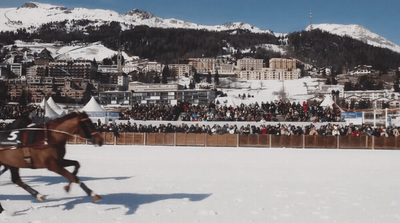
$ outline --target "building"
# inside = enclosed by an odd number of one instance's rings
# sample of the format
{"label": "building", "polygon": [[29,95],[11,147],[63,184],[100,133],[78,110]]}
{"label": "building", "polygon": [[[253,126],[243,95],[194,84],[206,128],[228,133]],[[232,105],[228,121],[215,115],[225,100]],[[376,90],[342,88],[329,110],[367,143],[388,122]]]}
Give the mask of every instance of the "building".
{"label": "building", "polygon": [[245,80],[294,80],[299,78],[301,73],[299,69],[294,70],[276,69],[266,68],[262,68],[264,69],[251,71],[251,70],[244,71],[240,71],[238,75],[239,78]]}
{"label": "building", "polygon": [[233,64],[221,63],[220,63],[217,68],[218,73],[220,76],[221,77],[229,77],[229,76],[231,77],[236,75],[235,72],[235,66]]}
{"label": "building", "polygon": [[207,74],[208,72],[215,73],[216,65],[216,59],[212,58],[191,58],[188,60],[188,64],[194,67],[198,73],[202,73]]}
{"label": "building", "polygon": [[187,64],[169,64],[168,67],[172,76],[181,77],[185,77],[192,76],[192,66]]}
{"label": "building", "polygon": [[374,72],[372,69],[372,66],[368,65],[361,65],[354,67],[354,69],[349,73],[352,75],[368,75]]}
{"label": "building", "polygon": [[130,82],[129,85],[129,90],[132,94],[131,104],[169,104],[174,105],[180,102],[188,102],[188,103],[205,105],[210,103],[214,101],[215,97],[215,91],[207,89],[196,89],[184,90],[183,86],[176,84],[144,84],[137,82]]}
{"label": "building", "polygon": [[399,92],[395,92],[391,90],[370,90],[366,91],[345,91],[344,90],[343,97],[348,104],[354,103],[358,103],[361,101],[370,101],[373,107],[371,108],[382,108],[384,103],[389,103],[390,107],[394,108],[398,108],[398,106],[400,103],[400,94]]}
{"label": "building", "polygon": [[239,72],[244,71],[260,71],[264,66],[263,59],[245,58],[241,59],[238,59],[237,62],[237,69]]}
{"label": "building", "polygon": [[278,58],[274,58],[270,59],[269,63],[270,67],[268,68],[260,67],[263,65],[261,59],[244,58],[244,59],[238,60],[238,78],[245,80],[294,80],[299,78],[301,73],[300,69],[296,69],[296,60],[294,59]]}
{"label": "building", "polygon": [[59,61],[50,62],[46,68],[48,71],[48,75],[52,77],[63,77],[67,76],[75,78],[92,79],[95,75],[97,70],[93,63],[91,61],[83,60],[75,60],[77,61],[69,60],[57,60]]}
{"label": "building", "polygon": [[269,61],[269,68],[274,69],[295,70],[296,68],[296,59],[278,58],[271,58]]}
{"label": "building", "polygon": [[132,92],[130,91],[107,91],[103,92],[99,92],[98,99],[100,104],[109,105],[129,105],[131,100],[132,94]]}
{"label": "building", "polygon": [[188,89],[184,90],[178,91],[178,100],[182,102],[188,102],[192,104],[199,105],[206,105],[212,102],[214,102],[216,96],[214,90],[204,89]]}
{"label": "building", "polygon": [[14,63],[10,64],[10,69],[11,73],[17,76],[17,77],[21,77],[23,74],[23,67],[22,63]]}
{"label": "building", "polygon": [[49,52],[46,48],[40,52],[35,59],[35,65],[44,66],[48,64],[50,63],[48,62],[54,61],[54,59],[51,55],[50,50]]}
{"label": "building", "polygon": [[116,65],[98,65],[98,67],[97,71],[101,73],[118,73],[118,66]]}
{"label": "building", "polygon": [[144,68],[145,73],[146,72],[150,72],[152,71],[156,72],[161,73],[163,68],[162,64],[160,64],[156,62],[147,62]]}

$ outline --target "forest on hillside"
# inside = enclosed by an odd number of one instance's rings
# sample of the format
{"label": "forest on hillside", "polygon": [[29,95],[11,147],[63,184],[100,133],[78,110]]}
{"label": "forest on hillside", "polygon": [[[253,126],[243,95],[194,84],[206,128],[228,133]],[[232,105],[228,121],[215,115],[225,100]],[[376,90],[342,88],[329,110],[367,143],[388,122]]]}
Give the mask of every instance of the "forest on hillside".
{"label": "forest on hillside", "polygon": [[371,46],[361,41],[353,39],[347,36],[343,37],[335,35],[319,30],[312,30],[292,33],[288,35],[289,44],[288,51],[288,55],[292,56],[300,60],[319,67],[327,67],[332,68],[333,71],[342,72],[348,69],[351,69],[358,65],[372,65],[375,70],[385,73],[391,69],[397,69],[400,65],[400,54],[394,52],[388,49]]}
{"label": "forest on hillside", "polygon": [[[372,65],[374,69],[384,73],[391,69],[397,69],[400,65],[400,54],[386,49],[371,46],[363,42],[347,37],[342,37],[318,30],[296,32],[288,34],[286,42],[272,34],[260,34],[252,33],[246,30],[235,30],[220,32],[216,32],[204,30],[182,29],[171,29],[153,28],[146,26],[136,26],[122,32],[120,23],[114,22],[99,26],[93,26],[89,20],[71,20],[73,21],[55,22],[42,25],[37,32],[31,33],[22,28],[16,32],[0,32],[0,48],[4,45],[13,44],[15,40],[31,41],[38,38],[44,42],[60,42],[69,43],[77,41],[90,43],[100,41],[106,46],[114,50],[121,49],[129,54],[166,64],[178,63],[182,60],[193,57],[211,57],[215,58],[222,55],[229,55],[236,60],[247,56],[263,60],[268,64],[269,59],[275,57],[292,57],[315,66],[331,68],[334,73],[340,73],[357,65]],[[279,45],[283,42],[287,54],[283,55],[259,46],[263,44],[272,44]]]}

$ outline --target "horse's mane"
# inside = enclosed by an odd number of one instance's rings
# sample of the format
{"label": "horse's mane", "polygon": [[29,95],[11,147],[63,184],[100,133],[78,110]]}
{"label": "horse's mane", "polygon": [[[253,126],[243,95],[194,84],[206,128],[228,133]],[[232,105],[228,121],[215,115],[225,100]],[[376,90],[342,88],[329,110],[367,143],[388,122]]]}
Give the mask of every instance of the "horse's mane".
{"label": "horse's mane", "polygon": [[62,117],[49,121],[50,122],[60,123],[70,119],[74,118],[78,116],[82,116],[87,117],[87,114],[83,112],[82,113],[80,112],[73,112],[71,113],[70,113]]}

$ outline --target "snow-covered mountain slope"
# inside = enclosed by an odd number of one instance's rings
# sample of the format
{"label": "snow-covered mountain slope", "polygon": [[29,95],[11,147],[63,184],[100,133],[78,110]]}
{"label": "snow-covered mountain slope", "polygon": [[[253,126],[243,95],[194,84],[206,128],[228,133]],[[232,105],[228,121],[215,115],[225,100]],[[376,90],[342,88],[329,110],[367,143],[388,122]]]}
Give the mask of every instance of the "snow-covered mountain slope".
{"label": "snow-covered mountain slope", "polygon": [[123,15],[111,10],[93,9],[79,8],[69,9],[65,7],[35,2],[24,3],[21,7],[15,8],[0,8],[0,21],[6,21],[0,23],[0,30],[5,31],[14,31],[23,28],[33,31],[41,25],[53,22],[69,21],[68,25],[73,20],[89,20],[91,25],[100,25],[109,23],[113,21],[120,23],[123,29],[128,29],[128,28],[140,25],[146,25],[151,27],[168,28],[206,29],[212,31],[222,31],[236,29],[240,28],[249,30],[256,33],[273,33],[268,30],[262,30],[249,24],[239,22],[213,26],[201,25],[172,18],[166,19],[155,16],[151,13],[135,9],[130,11]]}
{"label": "snow-covered mountain slope", "polygon": [[[270,33],[280,37],[285,35],[281,33],[274,33],[269,30],[262,30],[249,24],[240,22],[228,23],[222,25],[208,26],[171,18],[166,19],[155,16],[151,13],[135,9],[130,11],[125,14],[121,14],[112,10],[95,9],[79,8],[69,9],[65,7],[35,2],[28,2],[17,8],[0,8],[0,31],[15,31],[18,29],[25,29],[28,31],[34,31],[42,25],[52,22],[61,22],[66,21],[66,28],[70,30],[78,29],[82,30],[87,26],[98,26],[112,22],[119,22],[123,30],[142,25],[146,25],[150,27],[169,28],[202,29],[213,31],[222,31],[238,29],[245,29],[255,33]],[[365,42],[371,45],[389,49],[400,53],[400,46],[399,46],[359,25],[316,24],[314,24],[312,29],[320,29],[338,35],[345,35]],[[74,23],[79,20],[83,20],[86,22],[78,23]],[[310,30],[309,26],[306,30]]]}
{"label": "snow-covered mountain slope", "polygon": [[[400,53],[400,46],[393,43],[381,36],[377,34],[372,32],[364,27],[359,25],[352,25],[330,24],[313,24],[312,29],[319,29],[336,35],[343,36],[347,36],[356,39],[373,46],[390,49],[391,50]],[[305,29],[307,30],[311,30],[311,25]]]}
{"label": "snow-covered mountain slope", "polygon": [[[32,53],[39,53],[45,48],[50,51],[53,57],[57,59],[63,59],[86,60],[91,60],[95,59],[96,61],[100,61],[106,58],[110,58],[118,53],[118,52],[110,49],[98,42],[94,43],[86,44],[67,44],[63,45],[48,43],[28,43],[20,41],[16,41],[15,44],[7,46],[10,50],[13,46],[20,48],[26,48],[30,49]],[[121,52],[125,60],[131,60],[138,57],[132,57],[128,56],[125,52]]]}

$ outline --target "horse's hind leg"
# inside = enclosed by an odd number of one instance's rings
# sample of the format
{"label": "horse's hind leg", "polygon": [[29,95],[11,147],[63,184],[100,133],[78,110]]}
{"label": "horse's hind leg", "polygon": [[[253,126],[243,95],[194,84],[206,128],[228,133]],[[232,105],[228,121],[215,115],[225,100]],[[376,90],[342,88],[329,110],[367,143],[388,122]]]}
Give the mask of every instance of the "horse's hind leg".
{"label": "horse's hind leg", "polygon": [[[82,189],[86,192],[88,196],[91,196],[94,200],[95,201],[99,200],[102,198],[100,196],[96,194],[90,189],[82,182],[80,181],[78,177],[74,175],[67,170],[61,165],[58,164],[57,161],[53,161],[49,166],[48,168],[49,170],[59,174],[69,180],[69,185],[64,188],[68,191],[69,190],[69,186],[71,183],[75,183],[79,184]],[[68,190],[67,188],[68,186]]]}
{"label": "horse's hind leg", "polygon": [[41,194],[37,191],[32,188],[28,185],[23,182],[22,181],[19,174],[19,169],[14,167],[9,167],[11,174],[13,184],[14,183],[21,187],[27,191],[34,197],[38,199],[39,201],[43,201],[45,200],[45,196]]}
{"label": "horse's hind leg", "polygon": [[1,204],[0,202],[0,215],[4,210],[4,209]]}

